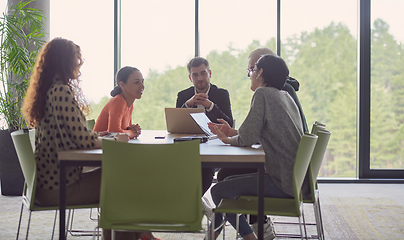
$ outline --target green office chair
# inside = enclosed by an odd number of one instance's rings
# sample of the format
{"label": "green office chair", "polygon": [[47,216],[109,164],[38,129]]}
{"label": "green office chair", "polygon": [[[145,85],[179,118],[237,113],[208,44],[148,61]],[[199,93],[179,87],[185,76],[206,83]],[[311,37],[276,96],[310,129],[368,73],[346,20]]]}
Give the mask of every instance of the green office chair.
{"label": "green office chair", "polygon": [[318,121],[315,121],[313,124],[311,132],[311,134],[316,134],[319,128],[320,129],[325,129],[326,125],[326,124],[323,123]]}
{"label": "green office chair", "polygon": [[102,145],[103,150],[102,161],[102,175],[100,201],[100,212],[99,227],[112,230],[112,234],[114,238],[114,231],[127,231],[142,232],[149,231],[178,232],[200,232],[202,217],[201,162],[199,152],[199,141],[178,142],[171,144],[137,144],[103,140]]}
{"label": "green office chair", "polygon": [[304,199],[304,203],[309,203],[313,204],[315,218],[316,222],[316,226],[318,235],[318,239],[324,239],[324,232],[322,219],[320,205],[319,193],[317,179],[319,172],[323,159],[331,134],[331,132],[324,129],[318,129],[317,132],[318,139],[310,162],[309,171],[309,178],[311,194],[311,199]]}
{"label": "green office chair", "polygon": [[[313,204],[314,214],[316,223],[306,223],[306,225],[316,225],[317,231],[317,239],[324,239],[324,233],[320,205],[319,194],[317,182],[317,178],[323,159],[329,140],[331,132],[325,130],[323,126],[316,126],[315,129],[316,134],[318,137],[310,162],[309,169],[308,169],[310,188],[311,194],[311,198],[307,199],[303,199],[303,203],[309,203]],[[290,237],[291,235],[278,233],[277,236],[280,237]],[[251,197],[241,196],[241,198],[252,199],[257,197]],[[289,222],[273,222],[275,223],[290,224],[294,224]]]}
{"label": "green office chair", "polygon": [[[293,182],[294,194],[293,198],[269,198],[267,196],[264,200],[264,215],[272,215],[285,216],[298,217],[299,221],[300,233],[302,240],[304,235],[307,238],[303,209],[303,202],[301,189],[318,137],[316,135],[306,134],[302,136],[297,153],[294,167]],[[258,201],[257,197],[249,196],[244,196],[237,199],[223,199],[214,210],[215,213],[248,214],[257,215],[258,211]],[[213,239],[214,235],[214,231],[210,231]],[[304,227],[305,235],[302,232],[302,226]],[[303,225],[301,222],[301,216],[303,220]],[[212,226],[215,224],[213,219]]]}
{"label": "green office chair", "polygon": [[[19,222],[16,239],[18,239],[20,230],[22,216],[23,210],[25,205],[29,211],[29,216],[27,230],[26,235],[26,239],[28,239],[31,216],[31,211],[58,210],[58,206],[46,207],[37,205],[35,202],[35,193],[37,177],[36,174],[36,162],[34,156],[33,148],[35,136],[35,130],[20,130],[11,133],[12,138],[17,154],[23,173],[25,179],[25,183],[22,196],[23,198]],[[89,208],[98,207],[98,203],[97,205],[91,205],[67,206],[68,209],[83,208]],[[57,211],[56,211],[55,216],[52,234],[52,238],[53,240],[55,226],[57,215]]]}
{"label": "green office chair", "polygon": [[[311,133],[319,136],[317,143],[318,146],[316,146],[309,168],[309,176],[311,195],[311,199],[304,199],[304,203],[309,203],[313,204],[313,208],[315,216],[316,223],[306,223],[306,225],[316,225],[317,230],[317,234],[318,239],[324,239],[324,233],[321,212],[319,198],[319,194],[317,182],[317,178],[323,159],[328,143],[331,133],[325,129],[326,125],[325,124],[316,120],[313,124]],[[323,134],[318,134],[319,131],[324,131]]]}
{"label": "green office chair", "polygon": [[95,120],[94,119],[90,119],[86,121],[87,126],[88,130],[89,130],[93,131],[95,124]]}

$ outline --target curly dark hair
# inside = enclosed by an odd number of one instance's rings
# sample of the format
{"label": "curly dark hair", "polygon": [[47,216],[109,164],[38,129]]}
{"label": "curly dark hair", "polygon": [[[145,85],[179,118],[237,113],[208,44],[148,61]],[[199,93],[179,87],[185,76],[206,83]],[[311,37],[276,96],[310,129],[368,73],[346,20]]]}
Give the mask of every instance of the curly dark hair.
{"label": "curly dark hair", "polygon": [[47,92],[54,83],[54,78],[57,77],[59,81],[68,86],[71,90],[73,95],[81,110],[86,114],[89,112],[89,106],[84,96],[80,87],[80,68],[83,63],[80,47],[71,41],[63,38],[56,38],[45,44],[37,57],[36,63],[31,76],[29,86],[24,100],[23,109],[23,113],[27,121],[31,127],[34,127],[44,116]]}

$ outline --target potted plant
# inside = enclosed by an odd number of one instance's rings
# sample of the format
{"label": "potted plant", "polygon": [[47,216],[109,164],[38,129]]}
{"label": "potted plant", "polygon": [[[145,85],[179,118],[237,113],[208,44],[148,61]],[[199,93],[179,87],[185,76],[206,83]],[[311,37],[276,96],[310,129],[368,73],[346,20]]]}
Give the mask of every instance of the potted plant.
{"label": "potted plant", "polygon": [[44,43],[43,36],[44,36],[43,15],[40,10],[29,7],[28,5],[32,0],[27,1],[21,0],[17,5],[11,6],[5,11],[0,19],[0,80],[1,84],[0,93],[0,119],[6,123],[8,130],[1,126],[0,135],[0,150],[1,154],[0,163],[0,176],[2,195],[21,195],[23,187],[24,180],[17,156],[11,139],[10,132],[21,129],[26,125],[21,112],[21,105],[28,86],[29,78],[36,59],[37,54]]}

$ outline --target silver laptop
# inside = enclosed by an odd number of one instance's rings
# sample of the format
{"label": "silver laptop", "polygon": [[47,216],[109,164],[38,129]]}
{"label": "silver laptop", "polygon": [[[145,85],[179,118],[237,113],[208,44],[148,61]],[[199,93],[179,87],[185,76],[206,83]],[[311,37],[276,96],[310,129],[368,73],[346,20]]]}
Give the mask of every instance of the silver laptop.
{"label": "silver laptop", "polygon": [[190,114],[193,119],[198,125],[208,138],[209,139],[216,139],[218,138],[217,135],[213,134],[209,128],[208,125],[208,123],[212,122],[210,120],[207,116],[205,112],[201,112],[203,113],[190,113]]}
{"label": "silver laptop", "polygon": [[194,108],[165,108],[165,114],[167,131],[171,133],[197,134],[204,133],[198,125],[193,119],[190,115],[190,113],[199,113],[204,112],[204,109]]}

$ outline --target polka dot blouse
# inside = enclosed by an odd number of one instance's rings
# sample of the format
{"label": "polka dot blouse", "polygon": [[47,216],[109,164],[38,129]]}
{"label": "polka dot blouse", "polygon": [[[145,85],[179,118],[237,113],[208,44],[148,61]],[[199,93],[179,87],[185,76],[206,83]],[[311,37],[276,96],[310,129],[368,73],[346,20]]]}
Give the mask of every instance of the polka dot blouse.
{"label": "polka dot blouse", "polygon": [[[35,155],[37,166],[37,187],[44,189],[54,190],[59,189],[59,172],[58,151],[77,149],[89,149],[94,148],[98,134],[87,129],[85,116],[83,114],[74,98],[73,94],[68,86],[60,83],[56,83],[47,91],[45,113],[43,119],[36,125],[35,142],[36,146]],[[66,169],[66,184],[70,185],[79,179],[82,167],[70,167]]]}

